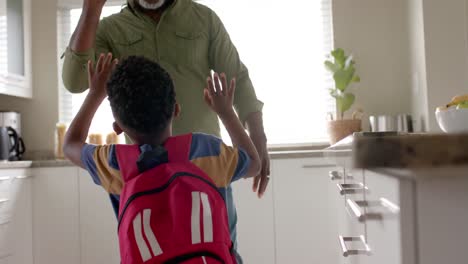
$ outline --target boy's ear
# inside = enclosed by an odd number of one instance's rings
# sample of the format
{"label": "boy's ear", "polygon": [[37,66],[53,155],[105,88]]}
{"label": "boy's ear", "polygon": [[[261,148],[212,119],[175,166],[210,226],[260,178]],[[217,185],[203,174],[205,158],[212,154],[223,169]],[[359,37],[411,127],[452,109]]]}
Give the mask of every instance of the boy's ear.
{"label": "boy's ear", "polygon": [[123,129],[116,123],[118,122],[113,122],[113,129],[116,134],[119,135],[123,133]]}
{"label": "boy's ear", "polygon": [[174,116],[175,118],[179,117],[179,116],[181,112],[181,108],[180,104],[176,103],[175,106],[174,112]]}

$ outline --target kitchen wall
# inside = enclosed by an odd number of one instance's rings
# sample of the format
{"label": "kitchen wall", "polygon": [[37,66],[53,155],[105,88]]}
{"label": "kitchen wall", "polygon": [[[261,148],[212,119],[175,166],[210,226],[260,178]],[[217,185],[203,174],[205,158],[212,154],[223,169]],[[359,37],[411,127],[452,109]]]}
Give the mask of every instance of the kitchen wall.
{"label": "kitchen wall", "polygon": [[[406,9],[407,11],[406,0],[333,0],[333,14],[335,47],[341,47],[355,55],[358,71],[362,80],[352,88],[356,95],[356,107],[361,107],[367,115],[386,114],[398,114],[411,113],[411,98],[409,66],[409,45]],[[364,128],[368,128],[366,118]]]}
{"label": "kitchen wall", "polygon": [[436,107],[447,103],[455,94],[468,94],[468,62],[467,23],[467,2],[463,0],[424,0],[423,2],[426,55],[428,109],[429,117],[428,128],[432,131],[440,131],[434,117],[434,112]]}
{"label": "kitchen wall", "polygon": [[34,154],[36,153],[50,155],[54,148],[54,131],[56,123],[58,119],[58,90],[57,85],[58,81],[57,64],[57,24],[56,20],[57,14],[57,0],[33,0],[31,4],[32,12],[32,72],[33,93],[34,99],[22,99],[0,95],[0,108],[3,110],[13,110],[21,112],[22,116],[22,133],[28,150],[28,154]]}
{"label": "kitchen wall", "polygon": [[455,95],[468,93],[468,43],[467,39],[468,27],[467,21],[468,1],[452,0],[410,0],[408,9],[409,25],[411,32],[410,38],[411,56],[411,69],[413,77],[412,85],[413,89],[413,114],[425,120],[424,128],[428,131],[440,132],[440,130],[434,116],[435,107],[445,105]]}

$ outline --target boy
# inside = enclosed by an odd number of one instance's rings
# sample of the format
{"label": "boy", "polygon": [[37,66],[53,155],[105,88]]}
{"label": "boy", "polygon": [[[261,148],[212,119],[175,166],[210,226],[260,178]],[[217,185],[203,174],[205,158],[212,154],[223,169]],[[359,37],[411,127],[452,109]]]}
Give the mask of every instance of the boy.
{"label": "boy", "polygon": [[[124,184],[120,170],[115,145],[100,146],[90,145],[85,143],[93,116],[104,99],[108,96],[115,121],[112,126],[117,134],[125,132],[140,149],[141,153],[138,162],[138,168],[142,167],[146,170],[158,165],[157,158],[153,154],[161,150],[160,146],[170,139],[174,139],[171,128],[172,120],[178,116],[180,108],[175,99],[175,93],[172,81],[168,73],[158,65],[142,57],[129,57],[117,66],[117,60],[112,60],[112,54],[101,55],[94,70],[91,63],[88,64],[88,74],[90,90],[80,110],[73,120],[65,137],[64,152],[67,158],[90,173],[95,183],[102,186],[110,195],[114,210],[118,215],[119,197]],[[218,138],[203,134],[193,134],[190,149],[190,161],[206,173],[216,185],[226,202],[231,238],[236,249],[236,239],[235,235],[236,221],[234,206],[230,192],[227,191],[230,183],[241,178],[257,176],[260,169],[260,161],[254,146],[233,109],[233,98],[236,80],[232,80],[228,88],[225,74],[214,74],[214,80],[207,78],[207,86],[204,90],[204,97],[207,104],[219,117],[225,126],[235,147],[228,147]],[[237,263],[243,263],[236,252]],[[114,73],[110,76],[115,67]]]}

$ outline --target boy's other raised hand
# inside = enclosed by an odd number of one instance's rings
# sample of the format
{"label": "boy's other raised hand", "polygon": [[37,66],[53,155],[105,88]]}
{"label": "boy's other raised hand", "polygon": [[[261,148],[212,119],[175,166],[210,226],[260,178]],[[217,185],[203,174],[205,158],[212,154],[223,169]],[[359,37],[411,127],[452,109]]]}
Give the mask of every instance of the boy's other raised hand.
{"label": "boy's other raised hand", "polygon": [[226,75],[223,73],[219,74],[214,72],[214,78],[208,77],[207,80],[207,86],[204,91],[204,98],[209,107],[221,117],[228,115],[234,114],[233,105],[234,97],[236,85],[235,79],[232,79],[228,87]]}
{"label": "boy's other raised hand", "polygon": [[95,67],[94,67],[92,62],[88,60],[88,78],[90,86],[90,92],[99,97],[104,98],[107,96],[107,90],[106,92],[107,83],[113,70],[118,63],[118,59],[113,59],[113,55],[110,53],[106,54],[102,54],[100,55]]}

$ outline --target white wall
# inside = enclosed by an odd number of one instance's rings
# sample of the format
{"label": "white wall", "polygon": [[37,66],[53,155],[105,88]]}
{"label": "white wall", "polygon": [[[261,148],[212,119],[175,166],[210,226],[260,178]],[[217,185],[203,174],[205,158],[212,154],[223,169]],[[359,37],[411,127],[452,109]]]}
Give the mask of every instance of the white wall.
{"label": "white wall", "polygon": [[34,99],[29,100],[0,95],[0,109],[5,109],[19,111],[22,115],[22,132],[29,155],[33,152],[51,152],[54,148],[54,130],[58,117],[58,90],[57,85],[58,81],[57,64],[57,43],[56,0],[32,0],[32,34],[32,49],[33,93]]}
{"label": "white wall", "polygon": [[423,3],[426,56],[428,107],[427,109],[429,118],[428,126],[431,131],[440,131],[434,116],[434,112],[437,106],[444,105],[449,102],[452,97],[458,94],[468,94],[468,62],[467,23],[467,14],[466,1],[462,0],[424,0]]}
{"label": "white wall", "polygon": [[[333,0],[333,14],[335,47],[340,47],[355,55],[358,72],[362,78],[361,83],[354,85],[352,89],[356,96],[356,107],[361,107],[367,115],[386,114],[407,114],[411,112],[409,61],[408,56],[408,33],[406,9],[406,0]],[[369,127],[365,125],[365,129]]]}
{"label": "white wall", "polygon": [[468,31],[467,16],[467,1],[459,0],[409,0],[408,11],[410,34],[410,40],[412,84],[412,113],[424,122],[423,127],[425,131],[436,132],[441,132],[435,119],[434,113],[436,108],[449,102],[452,97],[459,94],[468,94],[468,46],[467,35]]}

